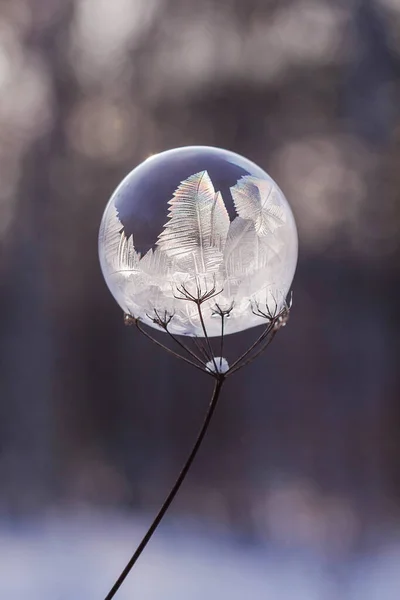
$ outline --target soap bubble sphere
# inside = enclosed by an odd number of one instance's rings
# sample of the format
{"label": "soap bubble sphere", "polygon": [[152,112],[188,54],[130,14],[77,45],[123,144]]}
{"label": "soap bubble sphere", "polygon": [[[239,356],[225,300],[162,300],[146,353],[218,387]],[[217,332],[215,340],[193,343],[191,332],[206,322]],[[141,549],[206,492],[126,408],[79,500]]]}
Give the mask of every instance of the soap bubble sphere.
{"label": "soap bubble sphere", "polygon": [[[252,162],[230,151],[208,147],[184,147],[160,153],[149,158],[128,174],[113,194],[104,212],[99,233],[99,254],[102,271],[109,289],[124,312],[159,330],[161,321],[168,324],[168,331],[177,335],[204,336],[201,315],[208,336],[221,335],[221,314],[224,315],[224,333],[228,335],[266,322],[253,307],[262,306],[272,311],[283,307],[294,275],[297,261],[297,230],[290,207],[282,192],[270,176]],[[203,299],[200,306],[191,297]]]}

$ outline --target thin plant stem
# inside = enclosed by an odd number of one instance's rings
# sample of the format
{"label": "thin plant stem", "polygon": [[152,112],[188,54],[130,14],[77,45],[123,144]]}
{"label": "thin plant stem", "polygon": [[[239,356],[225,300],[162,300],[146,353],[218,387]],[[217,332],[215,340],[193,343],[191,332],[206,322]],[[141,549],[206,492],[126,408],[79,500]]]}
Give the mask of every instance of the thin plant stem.
{"label": "thin plant stem", "polygon": [[[278,330],[279,329],[274,329],[270,337],[266,343],[260,348],[259,348],[257,352],[248,358],[244,362],[237,364],[237,361],[235,364],[236,366],[231,368],[225,375],[227,376],[232,374],[255,360],[259,355],[263,353],[273,340]],[[247,352],[246,355],[248,354]]]}
{"label": "thin plant stem", "polygon": [[110,591],[105,598],[105,600],[112,600],[140,556],[153,535],[179,490],[196,456],[207,431],[219,399],[222,386],[225,379],[224,377],[216,377],[213,393],[203,422],[191,451],[178,477],[155,518],[136,550]]}
{"label": "thin plant stem", "polygon": [[156,320],[153,319],[168,335],[177,345],[187,353],[204,368],[205,364],[198,356],[194,352],[182,342],[173,334],[172,334],[168,328],[168,325],[171,319],[162,319],[158,314],[157,310],[154,310],[155,314],[157,318]]}
{"label": "thin plant stem", "polygon": [[171,337],[174,342],[178,345],[185,351],[193,358],[199,362],[204,368],[205,364],[201,358],[197,356],[195,352],[194,352],[188,347],[184,344],[175,336],[168,330],[168,327],[166,327],[165,330],[167,334]]}
{"label": "thin plant stem", "polygon": [[192,361],[174,351],[160,342],[149,334],[140,326],[138,321],[136,321],[136,326],[141,333],[155,344],[165,350],[170,354],[178,358],[205,373],[212,375],[208,371]]}
{"label": "thin plant stem", "polygon": [[273,326],[269,323],[260,335],[250,347],[232,364],[227,374],[231,374],[237,365],[247,357],[265,338],[272,330]]}
{"label": "thin plant stem", "polygon": [[208,336],[203,317],[200,303],[197,303],[197,306],[200,320],[204,335],[209,352],[214,366],[215,372],[216,373],[218,373],[218,369],[216,363],[214,353]]}
{"label": "thin plant stem", "polygon": [[224,313],[221,313],[221,332],[220,351],[220,370],[222,366],[223,351],[224,347],[224,320],[225,316]]}
{"label": "thin plant stem", "polygon": [[208,354],[206,349],[196,337],[193,337],[192,339],[193,343],[198,351],[202,354],[203,358],[207,363],[210,359],[211,361],[211,357]]}

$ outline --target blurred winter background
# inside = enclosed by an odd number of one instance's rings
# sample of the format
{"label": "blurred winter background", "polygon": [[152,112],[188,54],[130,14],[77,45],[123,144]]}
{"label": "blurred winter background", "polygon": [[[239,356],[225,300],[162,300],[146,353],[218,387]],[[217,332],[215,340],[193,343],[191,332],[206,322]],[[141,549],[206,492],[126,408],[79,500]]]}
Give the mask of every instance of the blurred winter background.
{"label": "blurred winter background", "polygon": [[[106,200],[124,175],[150,154],[181,145],[200,144],[229,148],[259,163],[277,180],[291,202],[298,223],[301,255],[294,285],[294,308],[289,326],[279,335],[266,356],[230,380],[209,435],[192,472],[161,529],[117,598],[149,600],[218,598],[268,600],[397,600],[400,596],[400,377],[398,356],[400,325],[400,0],[10,0],[0,0],[0,598],[6,600],[95,600],[103,598],[135,547],[180,467],[204,413],[210,390],[209,379],[173,361],[123,325],[122,315],[103,282],[97,259],[97,231]],[[232,346],[249,341],[256,331],[230,338]]]}

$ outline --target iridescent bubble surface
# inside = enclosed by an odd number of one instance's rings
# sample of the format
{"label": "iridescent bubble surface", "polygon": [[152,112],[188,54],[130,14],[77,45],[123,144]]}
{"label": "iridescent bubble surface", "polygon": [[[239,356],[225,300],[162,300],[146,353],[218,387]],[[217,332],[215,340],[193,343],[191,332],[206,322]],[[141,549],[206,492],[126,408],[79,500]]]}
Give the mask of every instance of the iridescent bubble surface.
{"label": "iridescent bubble surface", "polygon": [[169,321],[168,328],[172,334],[204,337],[204,331],[197,304],[189,297],[207,294],[213,295],[201,304],[201,314],[208,336],[221,335],[221,310],[230,313],[224,320],[224,334],[234,333],[266,322],[253,311],[258,306],[274,310],[283,306],[291,285],[297,262],[297,230],[291,209],[281,190],[267,173],[247,159],[229,151],[216,148],[199,146],[178,148],[152,156],[130,172],[114,192],[105,209],[99,232],[99,254],[101,266],[108,287],[123,311],[158,329],[158,317]]}

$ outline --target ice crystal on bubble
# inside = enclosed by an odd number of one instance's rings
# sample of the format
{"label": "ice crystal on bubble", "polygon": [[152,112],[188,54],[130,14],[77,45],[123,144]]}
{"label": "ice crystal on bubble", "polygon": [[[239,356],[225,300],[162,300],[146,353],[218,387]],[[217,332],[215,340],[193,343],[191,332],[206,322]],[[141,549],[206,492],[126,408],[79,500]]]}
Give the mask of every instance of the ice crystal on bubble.
{"label": "ice crystal on bubble", "polygon": [[252,309],[254,303],[275,303],[283,305],[294,274],[297,258],[297,233],[292,213],[283,193],[267,174],[248,160],[230,152],[213,148],[189,147],[162,153],[146,161],[129,174],[112,196],[103,216],[99,237],[99,250],[102,269],[109,288],[124,311],[151,326],[161,328],[153,312],[169,315],[168,327],[171,332],[180,335],[204,336],[195,299],[203,297],[201,310],[209,336],[220,335],[221,325],[215,310],[216,305],[230,307],[224,333],[228,334],[261,324],[262,320]]}
{"label": "ice crystal on bubble", "polygon": [[175,259],[176,269],[180,267],[187,273],[193,272],[200,275],[219,271],[223,258],[222,254],[230,223],[229,216],[220,193],[216,193],[207,172],[203,171],[192,176],[181,183],[170,202],[169,220],[160,234],[157,243],[160,249],[170,257]]}

